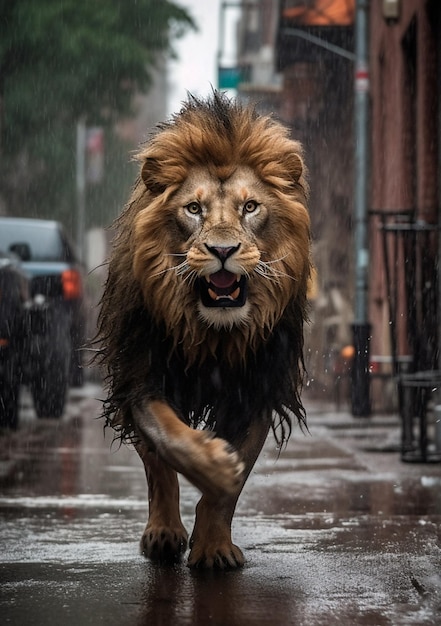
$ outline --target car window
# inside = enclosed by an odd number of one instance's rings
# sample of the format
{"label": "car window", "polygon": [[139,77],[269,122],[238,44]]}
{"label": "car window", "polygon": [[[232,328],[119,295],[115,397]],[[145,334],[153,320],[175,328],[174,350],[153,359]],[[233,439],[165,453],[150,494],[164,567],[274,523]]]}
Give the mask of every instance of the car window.
{"label": "car window", "polygon": [[10,224],[2,222],[0,226],[0,251],[8,252],[14,244],[28,244],[30,251],[30,261],[57,261],[68,262],[73,260],[73,255],[67,244],[63,239],[58,229],[36,224],[20,224],[16,222]]}

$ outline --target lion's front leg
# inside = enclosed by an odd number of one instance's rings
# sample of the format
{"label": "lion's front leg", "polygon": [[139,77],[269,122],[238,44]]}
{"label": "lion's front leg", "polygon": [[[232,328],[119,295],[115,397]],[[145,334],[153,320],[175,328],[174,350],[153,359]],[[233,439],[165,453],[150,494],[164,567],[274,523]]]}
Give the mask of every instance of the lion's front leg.
{"label": "lion's front leg", "polygon": [[239,547],[232,543],[231,532],[231,524],[237,500],[231,496],[216,500],[208,496],[203,496],[197,505],[195,526],[190,541],[191,551],[188,560],[188,566],[192,568],[210,568],[225,569],[243,567],[245,560],[243,554]]}
{"label": "lion's front leg", "polygon": [[195,525],[190,541],[191,550],[188,561],[188,566],[194,568],[214,568],[225,569],[243,567],[245,559],[239,547],[233,544],[231,536],[231,524],[238,498],[262,448],[269,430],[269,424],[263,420],[253,423],[241,445],[236,444],[245,465],[242,481],[235,494],[227,494],[220,498],[214,498],[209,494],[204,494],[197,505]]}
{"label": "lion's front leg", "polygon": [[148,521],[140,543],[141,552],[147,557],[157,561],[172,562],[178,561],[187,548],[188,534],[181,521],[179,505],[179,485],[176,472],[159,458],[155,453],[149,452],[146,445],[142,441],[134,445],[144,464],[148,485],[149,513]]}
{"label": "lion's front leg", "polygon": [[208,431],[194,430],[182,422],[174,411],[166,402],[157,400],[147,400],[139,407],[134,407],[133,412],[139,433],[149,442],[164,462],[178,472],[182,474],[204,494],[209,494],[215,498],[222,497],[227,493],[234,495],[239,492],[243,484],[243,471],[245,467],[240,454],[225,440]]}

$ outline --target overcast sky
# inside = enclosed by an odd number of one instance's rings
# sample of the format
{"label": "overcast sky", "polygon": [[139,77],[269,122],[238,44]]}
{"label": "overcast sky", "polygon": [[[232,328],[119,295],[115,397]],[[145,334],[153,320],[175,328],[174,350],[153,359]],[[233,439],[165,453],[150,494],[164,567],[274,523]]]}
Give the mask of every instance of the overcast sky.
{"label": "overcast sky", "polygon": [[[190,32],[175,43],[175,48],[179,57],[177,61],[169,62],[169,75],[170,93],[168,105],[168,114],[178,111],[182,101],[186,99],[187,91],[199,96],[205,96],[211,92],[211,86],[217,87],[217,56],[219,45],[219,14],[220,0],[175,0],[177,4],[187,8],[196,22],[199,29],[196,33]],[[226,16],[226,39],[225,46],[227,54],[232,54],[232,46],[231,39],[234,35],[234,21],[237,15],[237,9],[228,9]]]}

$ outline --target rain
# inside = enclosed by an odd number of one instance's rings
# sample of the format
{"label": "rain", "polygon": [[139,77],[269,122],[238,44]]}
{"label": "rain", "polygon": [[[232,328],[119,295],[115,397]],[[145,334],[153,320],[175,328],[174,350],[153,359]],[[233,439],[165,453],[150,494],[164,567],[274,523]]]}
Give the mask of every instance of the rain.
{"label": "rain", "polygon": [[[0,609],[3,624],[252,625],[434,626],[441,623],[441,363],[440,336],[441,6],[437,0],[147,0],[99,3],[74,0],[9,0],[1,4],[0,53]],[[119,215],[136,205],[131,193],[148,185],[135,154],[185,111],[186,102],[211,101],[215,90],[281,125],[302,150],[311,230],[311,270],[305,290],[303,357],[294,351],[303,343],[288,324],[262,326],[246,360],[235,366],[234,355],[253,317],[255,286],[260,281],[282,295],[285,278],[295,294],[301,279],[283,275],[285,254],[269,261],[262,246],[256,270],[228,270],[241,245],[204,244],[222,265],[201,277],[189,265],[187,250],[163,251],[169,265],[155,267],[155,281],[175,280],[189,293],[199,293],[201,279],[208,294],[192,311],[181,311],[191,333],[177,341],[174,328],[138,331],[140,349],[127,337],[113,366],[99,367],[107,345],[99,315],[115,242],[121,241]],[[193,450],[193,467],[202,467],[203,445],[224,460],[211,477],[191,475],[180,454],[160,447],[168,426],[149,408],[146,426],[133,426],[141,406],[150,408],[138,388],[118,387],[118,367],[132,362],[149,370],[160,396],[205,442]],[[167,509],[166,479],[147,485],[140,437],[156,446],[155,459],[177,464],[180,496],[179,513],[190,543],[182,554],[167,543],[148,554],[146,522],[158,499]],[[222,490],[203,491],[235,467],[238,476],[254,451],[241,445],[265,434],[269,434],[234,506],[231,553],[220,547],[214,559],[191,561],[200,528],[211,529],[226,497]],[[276,204],[264,208],[251,196],[239,211],[246,230],[267,211],[252,241],[260,241],[278,206],[262,175],[258,185]],[[213,210],[198,190],[166,232],[181,236]],[[129,331],[156,318],[148,308],[158,294],[149,292],[144,312],[123,321]],[[204,330],[206,343],[191,332],[215,318],[219,344]],[[224,215],[230,210],[226,190],[235,175],[219,176]],[[215,501],[206,526],[201,523],[201,493]],[[289,250],[301,231],[284,226]],[[280,362],[292,368],[292,351],[302,376],[281,370]],[[170,349],[166,364],[155,371],[157,354]],[[182,358],[189,345],[204,364]],[[168,299],[170,309],[183,292],[180,286]],[[224,353],[219,346],[231,336],[234,347]],[[220,322],[225,310],[237,324]],[[217,430],[227,441],[219,453]],[[169,196],[178,198],[187,181]],[[129,277],[115,279],[116,290]]]}

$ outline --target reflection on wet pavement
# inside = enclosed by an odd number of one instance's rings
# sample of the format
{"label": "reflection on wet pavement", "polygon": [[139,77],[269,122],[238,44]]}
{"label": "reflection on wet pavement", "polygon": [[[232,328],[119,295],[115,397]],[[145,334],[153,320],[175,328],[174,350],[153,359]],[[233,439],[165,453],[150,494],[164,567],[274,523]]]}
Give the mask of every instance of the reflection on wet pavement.
{"label": "reflection on wet pavement", "polygon": [[[248,562],[242,571],[221,573],[188,570],[184,563],[173,567],[160,567],[142,559],[137,548],[147,515],[145,476],[135,451],[113,442],[109,431],[104,438],[98,415],[100,390],[93,387],[72,398],[62,421],[38,420],[28,414],[18,432],[0,434],[0,609],[4,623],[23,624],[51,624],[203,625],[214,624],[221,626],[338,624],[345,625],[433,625],[441,623],[441,465],[402,465],[397,453],[385,452],[376,444],[397,436],[397,423],[391,417],[354,424],[354,418],[311,410],[309,436],[296,431],[287,449],[279,454],[270,438],[241,498],[233,528],[235,541],[243,548]],[[184,524],[191,531],[198,494],[184,479],[182,483],[182,511]]]}

